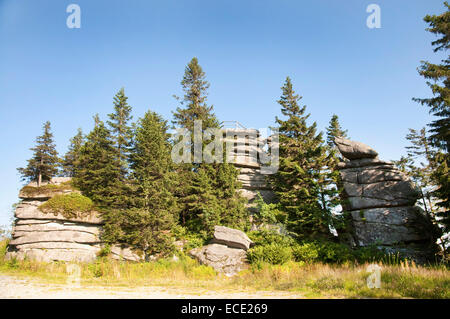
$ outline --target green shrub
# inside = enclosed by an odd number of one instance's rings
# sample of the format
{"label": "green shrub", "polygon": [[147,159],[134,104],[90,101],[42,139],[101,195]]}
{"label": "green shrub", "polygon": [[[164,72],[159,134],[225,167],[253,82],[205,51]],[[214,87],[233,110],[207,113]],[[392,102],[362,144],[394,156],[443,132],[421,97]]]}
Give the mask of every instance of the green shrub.
{"label": "green shrub", "polygon": [[348,261],[353,261],[354,257],[352,249],[348,245],[331,242],[321,242],[316,245],[319,245],[319,257],[320,261],[327,263],[340,263]]}
{"label": "green shrub", "polygon": [[283,246],[277,243],[273,243],[268,245],[262,245],[252,248],[247,251],[247,257],[248,261],[252,264],[258,264],[256,263],[266,262],[272,264],[284,264],[292,259],[292,252],[290,247]]}
{"label": "green shrub", "polygon": [[248,234],[249,238],[254,242],[255,246],[261,245],[265,245],[276,244],[285,247],[290,247],[296,244],[296,241],[292,237],[276,233],[276,232],[268,230],[262,230],[260,231],[253,231]]}
{"label": "green shrub", "polygon": [[318,260],[319,258],[320,253],[320,249],[316,244],[312,243],[303,243],[305,244],[300,244],[295,246],[292,248],[292,252],[294,259],[294,260],[299,262],[301,261],[310,263]]}
{"label": "green shrub", "polygon": [[172,228],[172,232],[176,240],[180,240],[185,242],[184,247],[184,251],[188,251],[194,248],[200,247],[206,245],[210,239],[206,232],[191,232],[185,227],[178,225]]}
{"label": "green shrub", "polygon": [[78,193],[69,193],[71,194],[57,195],[55,196],[40,206],[39,205],[39,210],[45,213],[61,214],[68,218],[79,217],[79,215],[84,216],[94,211],[95,207],[91,199],[82,195]]}
{"label": "green shrub", "polygon": [[386,259],[387,255],[384,251],[379,249],[375,246],[370,246],[366,247],[362,247],[355,249],[353,253],[354,253],[355,259],[360,263],[372,262],[383,261]]}

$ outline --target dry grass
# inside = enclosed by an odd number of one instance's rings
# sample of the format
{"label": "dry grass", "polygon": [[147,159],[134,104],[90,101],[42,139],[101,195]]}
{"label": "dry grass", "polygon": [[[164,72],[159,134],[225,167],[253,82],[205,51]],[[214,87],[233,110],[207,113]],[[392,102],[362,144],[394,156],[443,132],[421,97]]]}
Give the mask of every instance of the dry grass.
{"label": "dry grass", "polygon": [[[362,265],[347,264],[339,265],[322,264],[318,263],[308,264],[291,262],[276,266],[264,264],[250,268],[231,278],[216,273],[212,268],[200,265],[189,257],[185,257],[177,261],[162,260],[154,262],[142,263],[131,263],[99,259],[96,263],[86,264],[78,264],[81,270],[81,285],[134,287],[143,286],[155,286],[197,288],[227,291],[233,290],[262,291],[282,291],[299,292],[308,298],[450,298],[450,272],[445,266],[420,267],[413,264],[389,265],[381,265],[381,289],[368,289],[366,282],[369,275],[367,268],[368,264]],[[22,277],[33,277],[49,283],[66,283],[68,276],[65,262],[43,263],[31,261],[6,261],[2,259],[3,253],[0,257],[0,273],[8,274]],[[0,253],[4,252],[5,243],[0,243]]]}

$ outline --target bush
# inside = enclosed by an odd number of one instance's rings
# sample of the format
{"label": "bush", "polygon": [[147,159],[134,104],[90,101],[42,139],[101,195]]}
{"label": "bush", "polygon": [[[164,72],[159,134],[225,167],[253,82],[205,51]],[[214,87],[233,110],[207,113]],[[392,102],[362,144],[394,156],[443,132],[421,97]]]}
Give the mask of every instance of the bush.
{"label": "bush", "polygon": [[92,200],[78,193],[69,193],[71,194],[57,195],[55,196],[43,204],[39,206],[39,210],[45,213],[61,214],[68,218],[72,218],[77,217],[80,215],[84,216],[92,212],[95,208]]}
{"label": "bush", "polygon": [[194,248],[200,247],[205,245],[209,242],[210,238],[206,232],[191,232],[185,227],[179,225],[175,225],[173,229],[173,233],[176,240],[180,240],[184,242],[184,251],[188,251]]}
{"label": "bush", "polygon": [[301,261],[310,263],[318,260],[319,258],[320,253],[320,249],[316,244],[312,243],[303,243],[305,244],[300,244],[293,247],[292,249],[292,253],[295,261],[301,262]]}
{"label": "bush", "polygon": [[261,230],[259,231],[253,231],[248,234],[249,238],[254,242],[255,246],[261,245],[265,245],[276,244],[285,247],[290,247],[296,244],[296,241],[292,237],[276,233],[276,232],[268,230]]}
{"label": "bush", "polygon": [[369,246],[367,247],[361,247],[355,250],[354,253],[355,259],[360,263],[373,262],[382,261],[386,259],[387,255],[384,251],[379,249],[375,246]]}
{"label": "bush", "polygon": [[342,244],[331,242],[318,242],[319,248],[319,257],[320,261],[327,263],[340,263],[348,261],[353,261],[354,259],[353,251],[349,246]]}
{"label": "bush", "polygon": [[266,262],[272,264],[284,264],[292,259],[292,252],[290,247],[283,246],[276,243],[271,244],[262,246],[257,246],[248,250],[247,253],[247,257],[248,261],[252,264],[258,264],[256,263]]}

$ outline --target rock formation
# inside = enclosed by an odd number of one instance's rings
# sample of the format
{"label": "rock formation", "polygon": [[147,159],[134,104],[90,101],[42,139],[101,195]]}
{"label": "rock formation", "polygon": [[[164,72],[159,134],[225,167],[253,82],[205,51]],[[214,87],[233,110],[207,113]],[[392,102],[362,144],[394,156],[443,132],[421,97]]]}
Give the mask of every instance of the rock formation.
{"label": "rock formation", "polygon": [[338,164],[343,188],[342,199],[344,211],[350,212],[352,233],[355,244],[359,246],[377,245],[392,253],[398,253],[402,256],[414,259],[419,262],[423,262],[433,255],[436,238],[435,226],[431,222],[426,213],[419,207],[415,205],[419,195],[414,184],[390,162],[379,160],[377,152],[367,145],[342,138],[336,138],[335,143],[343,157],[349,160]]}
{"label": "rock formation", "polygon": [[[36,183],[30,183],[20,191],[19,196],[22,200],[17,206],[15,212],[15,221],[12,233],[12,239],[9,244],[6,258],[29,259],[47,262],[56,261],[74,261],[89,262],[95,260],[102,247],[100,237],[102,222],[100,214],[94,211],[88,214],[76,214],[69,216],[58,213],[41,211],[39,207],[56,195],[66,195],[76,191],[70,185],[70,178],[59,178],[52,178],[50,182],[44,183],[38,188]],[[126,247],[114,246],[111,249],[111,257],[115,259],[135,261],[142,260],[139,256]]]}
{"label": "rock formation", "polygon": [[[67,217],[59,213],[43,213],[38,207],[54,196],[74,192],[70,187],[62,187],[71,179],[63,178],[54,178],[48,183],[44,183],[39,189],[32,182],[22,189],[19,196],[22,200],[16,208],[15,213],[16,218],[12,233],[12,239],[9,244],[7,258],[15,257],[19,259],[28,258],[41,261],[93,261],[101,249],[99,236],[102,222],[98,213],[94,212],[86,216],[82,215],[71,217]],[[55,187],[44,187],[51,185]]]}
{"label": "rock formation", "polygon": [[223,273],[228,276],[231,276],[236,274],[247,267],[246,258],[246,252],[253,243],[247,236],[246,234],[241,231],[222,226],[215,226],[214,232],[214,236],[210,244],[202,247],[193,249],[188,253],[195,258],[201,263],[212,267],[217,271]]}
{"label": "rock formation", "polygon": [[248,199],[250,204],[256,199],[257,193],[260,193],[265,202],[271,202],[273,199],[273,193],[267,181],[267,175],[261,173],[261,164],[259,159],[258,152],[263,152],[263,148],[267,144],[267,140],[261,138],[259,131],[255,129],[246,129],[242,128],[238,129],[228,129],[225,129],[224,141],[233,143],[235,148],[230,157],[235,166],[239,169],[238,181],[243,185],[240,191],[243,196]]}

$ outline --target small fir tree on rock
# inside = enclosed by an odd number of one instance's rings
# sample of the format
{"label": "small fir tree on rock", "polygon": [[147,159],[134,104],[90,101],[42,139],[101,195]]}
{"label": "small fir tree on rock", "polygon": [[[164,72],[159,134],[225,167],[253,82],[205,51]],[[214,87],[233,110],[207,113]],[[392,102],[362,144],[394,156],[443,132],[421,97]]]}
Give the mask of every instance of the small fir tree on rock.
{"label": "small fir tree on rock", "polygon": [[31,182],[36,182],[38,187],[45,181],[49,181],[50,179],[58,174],[60,162],[51,131],[51,123],[48,121],[43,124],[43,135],[36,137],[36,146],[30,149],[33,151],[33,156],[29,159],[26,167],[22,168],[18,168],[18,170],[21,175],[22,179]]}

